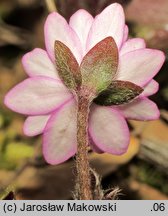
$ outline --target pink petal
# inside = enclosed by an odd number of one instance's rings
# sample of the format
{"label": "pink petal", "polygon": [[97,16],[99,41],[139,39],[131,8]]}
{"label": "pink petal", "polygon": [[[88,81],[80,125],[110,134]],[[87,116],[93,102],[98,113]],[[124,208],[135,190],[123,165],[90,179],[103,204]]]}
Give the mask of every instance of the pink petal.
{"label": "pink petal", "polygon": [[125,25],[124,29],[123,42],[123,44],[126,40],[127,41],[129,33],[129,30],[127,25]]}
{"label": "pink petal", "polygon": [[5,102],[6,106],[16,112],[28,115],[40,115],[47,114],[54,110],[60,106],[72,97],[72,96],[66,87],[59,81],[51,78],[43,77],[32,77],[34,78],[29,78],[20,83],[8,92],[5,98]]}
{"label": "pink petal", "polygon": [[23,130],[25,135],[30,136],[35,136],[40,134],[44,132],[43,131],[51,115],[43,115],[41,116],[30,116],[25,120]]}
{"label": "pink petal", "polygon": [[89,144],[91,148],[94,152],[99,153],[99,154],[104,153],[101,149],[98,148],[98,147],[94,142],[91,136],[90,137],[90,132],[89,134]]}
{"label": "pink petal", "polygon": [[119,49],[122,43],[123,37],[124,32],[125,20],[123,9],[121,5],[117,3],[114,3],[104,9],[100,14],[96,16],[90,31],[89,34],[87,42],[87,51],[88,51],[99,42],[105,38],[109,36],[112,36],[114,39]]}
{"label": "pink petal", "polygon": [[57,73],[55,65],[53,64],[48,56],[47,52],[41,49],[37,48],[32,51],[24,55],[22,59],[22,63],[24,68],[26,72],[30,77],[39,76],[45,76],[57,79],[59,79],[58,73]]}
{"label": "pink petal", "polygon": [[119,80],[123,80],[132,82],[138,85],[143,86],[149,82],[158,72],[162,66],[164,62],[165,58],[164,53],[158,50],[148,49],[139,49],[141,50],[136,50],[125,54],[121,56],[120,57],[117,79]]}
{"label": "pink petal", "polygon": [[132,38],[134,39],[130,39],[125,42],[122,47],[120,51],[120,56],[125,54],[126,53],[136,50],[141,49],[146,47],[146,45],[144,39],[138,38]]}
{"label": "pink petal", "polygon": [[43,137],[43,153],[46,161],[50,164],[57,164],[61,163],[65,161],[71,157],[76,153],[77,148],[76,131],[77,133],[76,116],[76,107],[74,101],[72,100],[63,106],[54,113],[49,120],[45,129]]}
{"label": "pink petal", "polygon": [[126,118],[130,119],[139,120],[154,120],[159,118],[160,113],[156,104],[147,98],[143,97],[145,98],[139,98],[128,104],[124,105],[118,106],[118,108]]}
{"label": "pink petal", "polygon": [[59,14],[55,12],[53,12],[48,16],[44,26],[45,42],[47,51],[53,62],[55,61],[54,48],[55,39],[56,40],[58,40],[65,44],[72,52],[80,64],[82,57],[82,49],[80,41],[78,37],[71,27],[68,24],[64,18]]}
{"label": "pink petal", "polygon": [[119,155],[125,153],[128,147],[129,141],[129,132],[127,124],[125,120],[121,114],[116,110],[110,107],[106,107],[94,105],[92,107],[90,116],[89,121],[89,132],[92,139],[95,144],[98,148],[99,149],[105,152],[111,153],[117,155]]}
{"label": "pink petal", "polygon": [[143,87],[144,88],[144,92],[143,90],[142,95],[148,97],[146,96],[150,96],[154,94],[159,90],[159,85],[157,81],[156,83],[156,81],[152,79],[148,84]]}
{"label": "pink petal", "polygon": [[86,54],[86,43],[88,35],[89,32],[94,19],[93,18],[88,12],[82,9],[79,10],[71,16],[69,24],[76,33],[78,36],[81,42],[84,54],[85,52]]}

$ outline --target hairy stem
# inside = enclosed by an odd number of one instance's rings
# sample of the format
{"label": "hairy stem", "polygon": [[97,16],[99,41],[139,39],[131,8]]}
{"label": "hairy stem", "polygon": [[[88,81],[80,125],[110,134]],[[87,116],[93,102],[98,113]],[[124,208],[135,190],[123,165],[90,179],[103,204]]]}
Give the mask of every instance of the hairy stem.
{"label": "hairy stem", "polygon": [[89,103],[87,99],[79,96],[78,99],[78,105],[77,124],[77,140],[78,144],[76,160],[77,176],[77,186],[76,191],[77,189],[77,195],[78,199],[83,200],[92,200],[91,183],[90,170],[88,156],[88,117]]}

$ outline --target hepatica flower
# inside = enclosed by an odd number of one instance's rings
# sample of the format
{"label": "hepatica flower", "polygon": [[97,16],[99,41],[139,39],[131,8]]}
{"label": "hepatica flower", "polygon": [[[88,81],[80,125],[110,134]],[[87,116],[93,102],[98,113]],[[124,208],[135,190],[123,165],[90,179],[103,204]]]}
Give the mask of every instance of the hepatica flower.
{"label": "hepatica flower", "polygon": [[59,164],[74,156],[77,150],[77,111],[80,112],[79,103],[84,107],[84,103],[89,104],[89,110],[88,126],[87,130],[90,138],[90,144],[93,150],[100,152],[106,152],[117,155],[124,154],[127,150],[129,142],[129,130],[125,119],[146,120],[151,120],[159,118],[159,111],[156,105],[147,97],[157,92],[158,88],[158,83],[152,78],[158,73],[165,59],[164,54],[160,51],[146,48],[144,40],[139,38],[128,39],[128,28],[125,23],[124,13],[122,7],[116,3],[110,5],[94,18],[86,10],[79,10],[71,16],[69,23],[59,14],[55,12],[49,15],[45,23],[44,30],[46,50],[37,48],[30,52],[24,55],[22,61],[24,69],[29,77],[17,85],[11,90],[7,94],[5,98],[5,104],[14,111],[28,116],[24,124],[24,133],[29,136],[33,136],[43,134],[43,153],[47,162],[51,164]]}

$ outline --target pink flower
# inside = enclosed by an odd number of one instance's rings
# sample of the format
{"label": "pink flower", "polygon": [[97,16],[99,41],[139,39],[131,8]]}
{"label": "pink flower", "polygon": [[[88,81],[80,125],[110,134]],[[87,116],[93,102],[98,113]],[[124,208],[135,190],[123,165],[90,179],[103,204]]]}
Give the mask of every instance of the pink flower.
{"label": "pink flower", "polygon": [[116,106],[100,106],[93,103],[90,109],[88,133],[93,143],[92,146],[94,150],[119,155],[126,152],[129,144],[129,130],[125,119],[146,120],[151,120],[159,118],[159,111],[155,103],[154,103],[146,97],[155,94],[158,90],[158,83],[153,78],[158,72],[163,64],[165,58],[163,53],[160,51],[146,48],[144,40],[139,38],[128,39],[128,28],[125,24],[124,13],[122,7],[116,3],[110,5],[94,18],[86,10],[79,10],[71,16],[69,23],[59,14],[55,12],[50,14],[46,21],[44,29],[46,51],[38,48],[24,55],[22,61],[25,70],[29,77],[9,91],[5,98],[5,104],[14,111],[28,116],[24,125],[24,133],[29,136],[34,136],[39,134],[43,134],[43,153],[47,162],[51,164],[58,164],[70,158],[75,154],[77,149],[76,132],[76,109],[75,100],[71,92],[65,86],[60,79],[55,66],[54,47],[55,39],[63,42],[72,52],[80,65],[84,56],[92,47],[105,38],[109,36],[113,37],[117,45],[119,52],[119,64],[116,80],[130,81],[144,88],[143,93],[131,102],[127,104]]}

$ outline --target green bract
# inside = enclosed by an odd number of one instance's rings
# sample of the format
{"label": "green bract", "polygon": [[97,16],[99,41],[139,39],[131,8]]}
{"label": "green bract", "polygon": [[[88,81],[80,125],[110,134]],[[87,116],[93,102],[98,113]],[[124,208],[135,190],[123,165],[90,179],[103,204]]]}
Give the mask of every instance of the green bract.
{"label": "green bract", "polygon": [[93,101],[96,103],[100,105],[108,106],[113,105],[119,105],[130,102],[132,100],[140,94],[142,93],[143,89],[140,87],[130,82],[126,81],[114,80],[111,84],[107,89],[100,93],[100,95]]}
{"label": "green bract", "polygon": [[77,90],[77,89],[81,84],[81,75],[78,63],[74,56],[70,50],[66,45],[59,41],[55,41],[55,51],[56,65],[58,73],[60,77],[68,88],[72,90]]}
{"label": "green bract", "polygon": [[71,90],[75,90],[78,95],[80,89],[80,96],[87,97],[95,98],[94,102],[100,105],[108,106],[113,105],[120,105],[129,102],[142,93],[143,89],[141,87],[134,84],[128,81],[114,80],[115,76],[117,72],[118,64],[118,50],[115,42],[112,37],[108,37],[96,44],[84,57],[82,61],[80,66],[72,53],[68,47],[59,41],[55,41],[55,50],[56,66],[59,74],[65,85]]}
{"label": "green bract", "polygon": [[118,51],[117,46],[113,38],[112,37],[108,37],[96,44],[84,57],[80,66],[80,68],[82,76],[82,85],[86,86],[91,89],[93,88],[97,94],[104,90],[109,86],[112,81],[112,79],[116,73],[117,72],[118,62]]}

